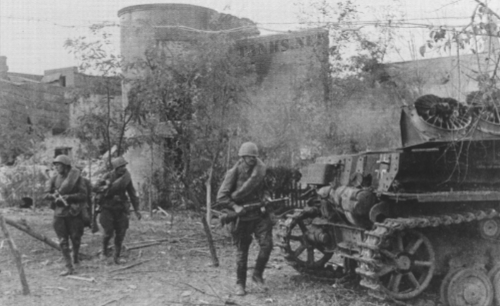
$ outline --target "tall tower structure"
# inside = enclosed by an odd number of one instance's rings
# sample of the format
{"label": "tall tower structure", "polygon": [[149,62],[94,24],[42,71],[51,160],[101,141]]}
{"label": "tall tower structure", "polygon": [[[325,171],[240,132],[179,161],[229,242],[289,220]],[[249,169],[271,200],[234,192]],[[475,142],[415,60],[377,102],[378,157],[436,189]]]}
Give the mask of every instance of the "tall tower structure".
{"label": "tall tower structure", "polygon": [[[121,42],[120,49],[125,69],[123,72],[126,78],[140,78],[140,71],[137,75],[130,71],[126,70],[127,64],[132,63],[137,60],[144,59],[146,52],[149,48],[158,46],[167,47],[171,52],[176,53],[188,52],[190,47],[190,41],[201,35],[205,35],[210,32],[237,28],[242,29],[239,33],[240,37],[246,37],[259,34],[255,24],[248,19],[235,17],[231,15],[219,13],[214,10],[205,7],[183,4],[145,4],[126,7],[118,11],[121,29]],[[155,169],[161,168],[162,157],[160,152],[152,152],[149,147],[129,149],[124,156],[129,162],[129,169],[135,182],[144,182],[150,174],[145,169],[152,169],[151,159],[153,159]],[[124,106],[128,104],[127,99],[129,90],[128,85],[122,84],[122,97]]]}

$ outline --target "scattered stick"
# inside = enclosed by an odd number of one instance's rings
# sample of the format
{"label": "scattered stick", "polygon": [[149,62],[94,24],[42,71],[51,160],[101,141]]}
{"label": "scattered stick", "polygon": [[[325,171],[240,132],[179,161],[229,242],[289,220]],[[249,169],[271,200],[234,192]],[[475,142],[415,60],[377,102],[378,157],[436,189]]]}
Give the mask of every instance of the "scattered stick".
{"label": "scattered stick", "polygon": [[154,242],[152,243],[141,245],[129,247],[126,249],[130,251],[131,250],[144,248],[152,246],[159,245],[162,243],[160,242]]}
{"label": "scattered stick", "polygon": [[170,216],[165,210],[158,206],[159,211],[163,213],[166,217],[169,217]]}
{"label": "scattered stick", "polygon": [[100,306],[104,306],[110,304],[114,302],[118,302],[118,299],[113,299],[111,300],[110,300],[99,305]]}
{"label": "scattered stick", "polygon": [[9,232],[6,225],[6,221],[2,214],[0,214],[0,225],[10,248],[16,263],[17,268],[19,273],[20,279],[22,285],[23,291],[23,295],[29,295],[30,293],[29,287],[26,278],[24,270],[20,253],[19,253],[14,242],[10,236]]}
{"label": "scattered stick", "polygon": [[157,269],[153,270],[145,270],[127,271],[118,272],[116,273],[120,275],[123,274],[138,274],[142,273],[146,274],[147,273],[170,272],[169,270],[160,270]]}
{"label": "scattered stick", "polygon": [[96,282],[95,278],[91,277],[91,278],[84,277],[72,275],[69,275],[65,277],[70,278],[72,279],[84,281],[91,282]]}
{"label": "scattered stick", "polygon": [[183,282],[180,282],[183,284],[205,295],[211,296],[213,297],[217,297],[218,299],[218,296],[213,295],[206,292],[191,285]]}
{"label": "scattered stick", "polygon": [[119,298],[110,300],[99,305],[100,306],[104,306],[110,304],[114,302],[117,302],[129,296],[130,295],[127,295],[123,296]]}
{"label": "scattered stick", "polygon": [[69,290],[67,288],[59,287],[54,287],[49,286],[45,287],[42,288],[46,289],[56,289],[64,291],[65,291]]}
{"label": "scattered stick", "polygon": [[[166,302],[170,304],[168,305],[180,305],[185,306],[189,305],[194,306],[204,305],[211,306],[217,306],[236,305],[241,305],[234,302],[228,300],[223,304],[212,304],[214,303],[208,304],[204,304],[185,302],[177,301],[173,301],[167,300],[163,302]],[[149,304],[147,305],[151,305],[153,304]],[[250,305],[252,304],[247,304]]]}
{"label": "scattered stick", "polygon": [[157,242],[159,243],[168,241],[171,239],[169,238],[163,238],[165,239],[152,240],[140,241],[132,242],[128,243],[133,245],[137,244],[150,243]]}
{"label": "scattered stick", "polygon": [[133,267],[137,266],[150,261],[154,259],[155,258],[149,258],[151,259],[144,260],[140,262],[139,262],[129,265],[119,268],[109,271],[109,273],[111,273],[124,270],[129,269]]}

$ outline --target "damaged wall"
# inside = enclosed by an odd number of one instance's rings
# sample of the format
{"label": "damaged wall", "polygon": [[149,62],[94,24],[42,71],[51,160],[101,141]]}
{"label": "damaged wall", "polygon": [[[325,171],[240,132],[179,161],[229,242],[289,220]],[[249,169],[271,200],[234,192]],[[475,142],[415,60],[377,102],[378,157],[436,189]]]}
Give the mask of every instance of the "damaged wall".
{"label": "damaged wall", "polygon": [[63,89],[40,83],[32,83],[16,84],[4,79],[0,81],[0,117],[2,121],[10,119],[27,123],[29,119],[33,126],[45,129],[49,132],[56,134],[63,132],[69,125],[69,106],[66,102]]}
{"label": "damaged wall", "polygon": [[[305,134],[311,131],[304,131],[304,127],[310,126],[310,116],[301,116],[309,111],[304,110],[305,105],[324,105],[328,95],[327,88],[329,78],[327,74],[328,68],[328,32],[323,29],[308,30],[251,38],[239,41],[239,52],[244,56],[250,57],[255,66],[257,77],[257,84],[249,92],[250,103],[245,110],[248,122],[248,134],[254,139],[260,139],[260,145],[268,159],[268,163],[277,162],[292,165],[297,162],[299,156],[293,156],[292,152],[300,148],[307,148],[311,146],[310,138]],[[318,108],[314,107],[312,113]]]}
{"label": "damaged wall", "polygon": [[[37,157],[49,164],[56,154],[66,153],[76,160],[87,156],[87,151],[77,138],[69,136],[67,132],[70,127],[76,127],[78,123],[78,118],[90,110],[106,107],[104,92],[110,89],[112,108],[118,111],[113,113],[118,116],[122,105],[120,80],[116,78],[108,78],[104,80],[100,77],[86,75],[78,72],[76,67],[67,67],[44,71],[44,75],[32,75],[7,72],[3,73],[4,78],[0,80],[0,123],[5,124],[8,120],[25,125],[26,129],[37,128],[36,132],[41,133],[44,139],[43,150],[37,152]],[[4,61],[0,63],[0,68],[8,69],[4,56]],[[105,89],[101,88],[105,82],[110,85]]]}

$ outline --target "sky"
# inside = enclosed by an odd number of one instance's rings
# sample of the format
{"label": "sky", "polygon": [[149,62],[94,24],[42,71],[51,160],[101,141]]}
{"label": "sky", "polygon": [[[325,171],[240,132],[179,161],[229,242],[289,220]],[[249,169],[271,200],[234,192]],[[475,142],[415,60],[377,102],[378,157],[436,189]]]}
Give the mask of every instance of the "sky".
{"label": "sky", "polygon": [[[7,63],[10,72],[37,74],[43,74],[44,70],[73,66],[77,66],[76,60],[63,47],[65,39],[87,34],[90,25],[107,21],[119,24],[117,13],[122,8],[134,5],[154,3],[183,3],[203,6],[240,17],[245,17],[255,21],[264,34],[278,33],[282,31],[293,30],[300,26],[301,8],[308,7],[308,0],[187,0],[169,1],[155,0],[149,1],[138,0],[0,0],[0,55],[7,56]],[[469,20],[475,4],[474,0],[354,0],[360,3],[360,7],[364,12],[360,19],[367,21],[383,18],[384,14],[394,11],[410,21],[415,23],[439,25],[444,24],[465,25]],[[399,50],[392,53],[388,61],[403,61],[421,58],[415,50],[427,39],[428,29],[417,28],[400,32],[396,41]],[[494,9],[499,6],[498,0],[490,0]],[[119,50],[119,35],[115,35],[116,50]]]}

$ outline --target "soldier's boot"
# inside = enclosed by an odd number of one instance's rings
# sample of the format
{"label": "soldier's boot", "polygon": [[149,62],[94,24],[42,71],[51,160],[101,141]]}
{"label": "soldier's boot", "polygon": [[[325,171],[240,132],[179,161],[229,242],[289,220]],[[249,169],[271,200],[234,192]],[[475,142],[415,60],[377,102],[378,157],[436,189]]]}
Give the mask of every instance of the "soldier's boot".
{"label": "soldier's boot", "polygon": [[120,258],[122,245],[120,244],[115,244],[115,247],[113,255],[113,260],[116,265],[127,263],[126,262],[124,259]]}
{"label": "soldier's boot", "polygon": [[237,265],[237,279],[236,284],[235,295],[242,296],[246,295],[246,289],[245,291],[246,285],[247,271],[247,267],[246,260],[244,261],[238,260]]}
{"label": "soldier's boot", "polygon": [[236,287],[235,291],[235,295],[239,296],[243,296],[247,294],[246,293],[245,286],[242,284],[237,284]]}
{"label": "soldier's boot", "polygon": [[79,265],[80,263],[79,253],[80,245],[79,243],[74,243],[73,246],[73,261],[74,265]]}
{"label": "soldier's boot", "polygon": [[74,274],[74,270],[73,266],[70,252],[69,248],[66,248],[62,250],[64,261],[65,259],[65,270],[64,270],[58,275],[62,276],[65,276]]}
{"label": "soldier's boot", "polygon": [[252,281],[260,287],[264,288],[262,289],[267,289],[264,285],[263,273],[265,269],[266,263],[267,265],[268,259],[266,258],[258,257],[256,261],[256,263],[254,271],[252,277]]}

